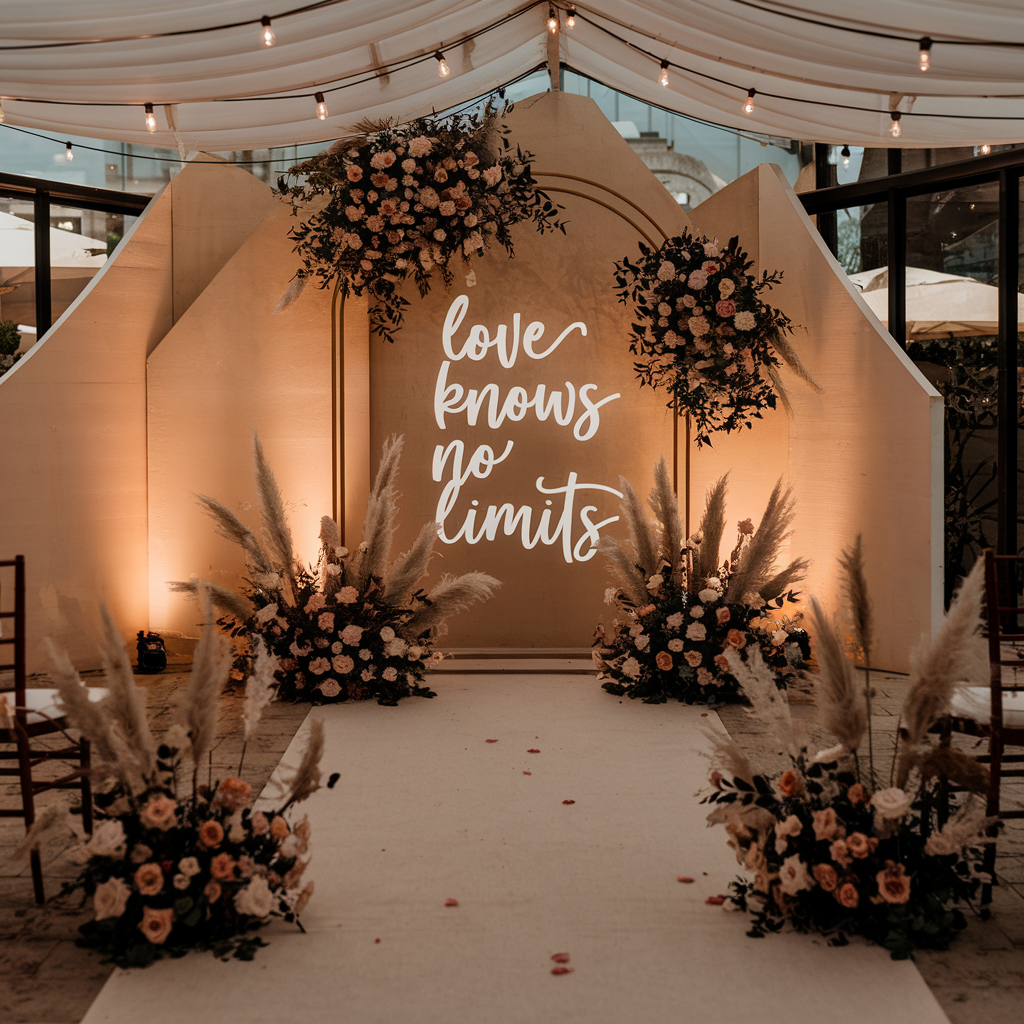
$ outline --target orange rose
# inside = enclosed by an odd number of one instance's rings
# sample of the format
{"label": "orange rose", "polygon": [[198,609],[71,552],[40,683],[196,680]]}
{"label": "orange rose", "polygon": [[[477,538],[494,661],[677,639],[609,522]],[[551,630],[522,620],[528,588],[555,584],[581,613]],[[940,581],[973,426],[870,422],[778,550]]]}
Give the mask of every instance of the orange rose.
{"label": "orange rose", "polygon": [[669,671],[673,666],[673,660],[670,654],[666,651],[660,651],[656,656],[656,663],[659,669],[663,671]]}
{"label": "orange rose", "polygon": [[851,862],[847,842],[840,838],[832,843],[830,849],[830,855],[834,861],[844,867],[848,867]]}
{"label": "orange rose", "polygon": [[730,629],[726,638],[728,644],[737,650],[743,648],[745,645],[745,637],[743,633],[736,629]]}
{"label": "orange rose", "polygon": [[147,906],[143,907],[143,918],[137,927],[151,944],[163,944],[171,932],[174,919],[174,912],[172,908],[156,909]]}
{"label": "orange rose", "polygon": [[714,663],[717,669],[721,672],[727,673],[731,670],[728,661],[725,656],[720,654],[715,656]]}
{"label": "orange rose", "polygon": [[815,864],[812,869],[812,873],[819,886],[826,892],[834,892],[838,885],[838,877],[833,867],[827,864]]}
{"label": "orange rose", "polygon": [[716,612],[716,617],[719,624],[723,625],[727,623],[731,620],[731,613],[729,607],[719,607]]}
{"label": "orange rose", "polygon": [[262,812],[257,812],[251,816],[250,820],[252,831],[254,835],[263,835],[269,831],[269,823],[266,815]]}
{"label": "orange rose", "polygon": [[176,824],[176,815],[177,805],[175,801],[162,793],[151,797],[139,812],[139,820],[145,828],[153,828],[165,831]]}
{"label": "orange rose", "polygon": [[859,894],[856,885],[851,881],[843,881],[835,891],[835,897],[842,906],[848,909],[856,909],[859,904]]}
{"label": "orange rose", "polygon": [[142,895],[156,895],[164,888],[164,875],[159,865],[151,862],[139,866],[134,875],[134,880],[137,888]]}
{"label": "orange rose", "polygon": [[863,803],[867,803],[868,799],[867,794],[863,786],[859,783],[855,783],[848,788],[847,795],[849,801],[854,804]]}
{"label": "orange rose", "polygon": [[869,839],[866,835],[856,832],[848,836],[846,840],[846,844],[849,854],[858,859],[865,859],[873,852],[878,843],[878,839]]}
{"label": "orange rose", "polygon": [[785,772],[779,780],[778,787],[780,794],[785,798],[789,798],[801,794],[804,790],[804,784],[802,778],[791,769]]}
{"label": "orange rose", "polygon": [[224,830],[220,823],[214,820],[203,822],[199,829],[199,839],[201,844],[209,849],[216,848],[223,841],[224,835]]}
{"label": "orange rose", "polygon": [[273,818],[270,828],[271,836],[278,840],[283,840],[289,834],[290,829],[286,820],[282,816],[278,815]]}
{"label": "orange rose", "polygon": [[221,887],[219,883],[211,880],[204,888],[204,894],[210,904],[214,903],[221,897]]}
{"label": "orange rose", "polygon": [[892,904],[903,904],[907,902],[910,894],[911,880],[905,873],[905,868],[903,864],[895,864],[892,860],[887,860],[885,868],[877,874],[876,878],[880,895],[885,902]]}
{"label": "orange rose", "polygon": [[236,866],[236,863],[231,856],[227,852],[216,855],[212,860],[210,866],[210,873],[213,879],[223,881],[233,879]]}
{"label": "orange rose", "polygon": [[224,808],[232,813],[249,806],[252,801],[252,787],[247,783],[235,777],[229,777],[222,780],[219,784],[212,806],[218,808]]}

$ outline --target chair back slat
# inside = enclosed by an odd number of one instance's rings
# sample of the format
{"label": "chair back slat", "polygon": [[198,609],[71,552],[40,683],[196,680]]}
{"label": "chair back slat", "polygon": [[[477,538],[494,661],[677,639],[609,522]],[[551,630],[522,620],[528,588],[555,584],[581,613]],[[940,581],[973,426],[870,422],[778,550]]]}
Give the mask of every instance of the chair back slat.
{"label": "chair back slat", "polygon": [[24,707],[27,677],[26,668],[26,617],[25,562],[24,556],[18,555],[12,560],[0,561],[0,573],[13,567],[14,573],[13,608],[0,608],[0,622],[7,624],[13,621],[14,627],[14,636],[3,637],[5,655],[7,650],[13,647],[13,660],[9,662],[5,659],[0,668],[3,672],[13,670],[14,680],[13,688],[0,681],[0,692],[14,692],[14,704],[18,707]]}

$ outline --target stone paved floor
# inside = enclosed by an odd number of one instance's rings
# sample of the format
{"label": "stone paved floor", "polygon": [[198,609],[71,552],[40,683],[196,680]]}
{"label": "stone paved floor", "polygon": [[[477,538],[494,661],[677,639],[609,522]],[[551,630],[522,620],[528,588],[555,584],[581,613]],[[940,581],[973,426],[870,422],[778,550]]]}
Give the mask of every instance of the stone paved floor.
{"label": "stone paved floor", "polygon": [[[35,906],[27,865],[11,865],[9,858],[24,833],[20,820],[0,820],[0,999],[0,1020],[7,1024],[78,1024],[111,971],[95,954],[74,946],[78,925],[88,918],[78,895],[52,899],[43,907]],[[1010,823],[1000,841],[993,918],[984,922],[972,916],[969,927],[947,953],[918,953],[917,964],[953,1024],[1017,1024],[1024,999],[1024,820]],[[304,705],[271,704],[265,713],[260,731],[246,755],[246,778],[259,789],[270,775],[308,711]],[[873,716],[876,762],[887,773],[906,684],[905,677],[876,674]],[[220,702],[219,744],[214,754],[214,775],[236,772],[241,745],[240,697],[227,695]],[[150,719],[158,733],[167,726],[173,712],[175,688],[187,677],[179,671],[136,679],[145,688]],[[73,877],[75,869],[65,856],[72,839],[49,843],[44,850],[44,870],[49,894],[57,893],[62,880]],[[743,708],[728,707],[719,711],[723,723],[739,741],[756,739],[761,729]],[[820,736],[812,694],[799,688],[790,694],[794,718],[805,726],[812,737]],[[18,801],[16,779],[0,779],[0,802],[9,807]],[[41,799],[74,803],[74,792],[49,793]],[[1024,804],[1024,784],[1010,792],[1017,806]]]}

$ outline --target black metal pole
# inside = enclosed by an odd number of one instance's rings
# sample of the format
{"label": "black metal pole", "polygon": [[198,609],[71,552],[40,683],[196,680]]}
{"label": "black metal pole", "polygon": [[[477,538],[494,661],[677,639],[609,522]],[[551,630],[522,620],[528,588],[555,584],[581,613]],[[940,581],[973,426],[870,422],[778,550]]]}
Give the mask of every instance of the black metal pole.
{"label": "black metal pole", "polygon": [[[815,161],[815,185],[816,189],[832,187],[838,184],[836,167],[829,163],[828,159],[830,147],[825,144],[816,143],[814,147]],[[837,213],[833,211],[826,211],[817,214],[816,219],[817,228],[823,240],[833,255],[838,255]]]}
{"label": "black metal pole", "polygon": [[999,176],[998,297],[999,328],[998,343],[997,415],[997,552],[1006,555],[1017,555],[1018,496],[1017,492],[1019,400],[1018,393],[1018,317],[1020,170],[1003,169]]}
{"label": "black metal pole", "polygon": [[889,148],[887,151],[887,174],[892,175],[902,173],[902,149],[898,148]]}
{"label": "black metal pole", "polygon": [[39,190],[34,193],[34,225],[36,336],[37,340],[41,339],[52,324],[52,311],[50,261],[50,198],[47,192]]}
{"label": "black metal pole", "polygon": [[905,195],[895,189],[889,189],[887,199],[888,223],[888,328],[891,335],[901,348],[906,349],[906,244],[907,240],[906,201]]}

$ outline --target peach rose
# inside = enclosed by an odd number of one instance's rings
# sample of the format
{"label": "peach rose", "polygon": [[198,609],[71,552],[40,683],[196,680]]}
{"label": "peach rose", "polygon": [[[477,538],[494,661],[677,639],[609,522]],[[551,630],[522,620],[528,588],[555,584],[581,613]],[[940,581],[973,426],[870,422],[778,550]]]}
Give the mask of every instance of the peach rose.
{"label": "peach rose", "polygon": [[855,884],[853,881],[843,881],[835,891],[835,897],[842,906],[848,909],[856,909],[859,904],[859,893]]}
{"label": "peach rose", "polygon": [[119,878],[113,877],[97,885],[94,895],[94,908],[96,921],[113,917],[118,919],[124,912],[127,900],[130,894],[130,888]]}
{"label": "peach rose", "polygon": [[211,880],[206,885],[203,892],[209,903],[215,903],[220,898],[222,890],[219,883]]}
{"label": "peach rose", "polygon": [[804,790],[804,784],[802,778],[791,769],[785,772],[781,777],[778,784],[778,788],[781,795],[785,798],[789,798],[801,794]]}
{"label": "peach rose", "polygon": [[199,839],[201,844],[210,849],[216,848],[224,840],[224,830],[220,823],[214,820],[210,820],[203,823],[199,829]]}
{"label": "peach rose", "polygon": [[830,855],[834,861],[844,867],[848,867],[851,862],[847,842],[840,838],[832,843],[830,849]]}
{"label": "peach rose", "polygon": [[903,864],[895,864],[892,860],[887,860],[885,868],[877,874],[876,878],[880,895],[884,901],[890,904],[903,904],[907,902],[910,894],[911,880],[905,873],[905,868]]}
{"label": "peach rose", "polygon": [[155,909],[147,906],[143,908],[143,918],[137,927],[151,944],[163,944],[171,932],[174,919],[174,912],[172,908]]}
{"label": "peach rose", "polygon": [[836,872],[832,866],[827,864],[820,863],[813,866],[812,871],[814,877],[824,892],[834,892],[838,885],[838,877]]}
{"label": "peach rose", "polygon": [[866,835],[856,832],[848,836],[846,840],[847,849],[854,858],[860,859],[864,859],[873,853],[878,844],[878,840],[873,838],[869,839]]}
{"label": "peach rose", "polygon": [[282,816],[277,815],[272,819],[270,830],[271,834],[275,839],[282,840],[289,834],[290,830],[288,823]]}
{"label": "peach rose", "polygon": [[673,665],[673,660],[670,654],[666,651],[660,651],[656,656],[656,663],[659,669],[663,671],[668,671],[672,669]]}
{"label": "peach rose", "polygon": [[163,794],[151,796],[139,813],[139,820],[145,828],[153,828],[165,831],[176,824],[176,816],[177,804],[175,800]]}
{"label": "peach rose", "polygon": [[731,610],[727,607],[721,607],[717,609],[716,614],[717,620],[720,625],[723,625],[729,622],[731,618]]}
{"label": "peach rose", "polygon": [[255,812],[250,819],[253,835],[263,835],[269,831],[269,822],[266,816],[263,812]]}
{"label": "peach rose", "polygon": [[813,825],[816,840],[831,840],[836,837],[842,827],[832,806],[812,813]]}
{"label": "peach rose", "polygon": [[847,797],[850,802],[854,804],[865,803],[866,805],[868,799],[867,794],[863,786],[859,783],[855,783],[848,788]]}
{"label": "peach rose", "polygon": [[236,866],[236,863],[229,853],[224,852],[217,855],[212,859],[210,866],[210,873],[213,879],[220,881],[225,881],[233,879]]}
{"label": "peach rose", "polygon": [[147,896],[159,893],[164,888],[164,875],[159,865],[153,862],[149,862],[140,866],[135,872],[134,877],[135,884],[140,893]]}
{"label": "peach rose", "polygon": [[700,651],[687,651],[684,656],[689,666],[695,668],[701,665],[703,657]]}
{"label": "peach rose", "polygon": [[724,655],[715,655],[714,662],[715,666],[720,672],[727,673],[731,670],[728,661]]}
{"label": "peach rose", "polygon": [[743,648],[745,645],[745,638],[743,633],[737,629],[733,629],[728,632],[726,639],[728,644],[737,650]]}
{"label": "peach rose", "polygon": [[220,782],[212,805],[214,807],[221,807],[232,813],[249,806],[252,801],[253,794],[252,787],[242,780],[235,777],[227,777]]}

